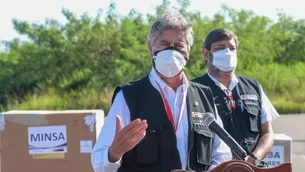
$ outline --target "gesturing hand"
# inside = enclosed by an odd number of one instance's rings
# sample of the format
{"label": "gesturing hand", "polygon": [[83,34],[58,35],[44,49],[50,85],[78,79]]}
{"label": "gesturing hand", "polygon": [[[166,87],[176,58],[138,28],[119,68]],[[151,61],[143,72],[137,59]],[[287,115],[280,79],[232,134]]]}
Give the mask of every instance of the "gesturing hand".
{"label": "gesturing hand", "polygon": [[109,162],[116,162],[127,152],[133,148],[145,137],[147,125],[147,121],[145,120],[136,119],[129,124],[123,128],[122,128],[121,124],[121,120],[119,116],[117,114],[116,119],[116,132],[114,140],[109,149],[108,154]]}

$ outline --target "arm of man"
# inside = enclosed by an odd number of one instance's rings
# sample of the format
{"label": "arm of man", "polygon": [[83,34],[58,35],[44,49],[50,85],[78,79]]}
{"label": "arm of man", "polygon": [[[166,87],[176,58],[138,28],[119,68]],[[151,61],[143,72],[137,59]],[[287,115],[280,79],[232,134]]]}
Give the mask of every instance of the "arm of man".
{"label": "arm of man", "polygon": [[[273,106],[270,101],[267,97],[262,88],[261,87],[262,101],[261,99],[262,105],[262,109],[261,107],[262,112],[261,117],[261,125],[262,135],[255,149],[252,153],[259,159],[261,160],[265,158],[265,157],[270,151],[273,145],[274,141],[274,135],[272,126],[271,122],[277,118],[279,117],[279,115],[275,108]],[[246,160],[247,161],[253,163],[254,163],[254,159],[247,155]]]}
{"label": "arm of man", "polygon": [[130,150],[142,140],[145,136],[146,132],[147,124],[146,120],[135,119],[130,123],[130,113],[124,98],[122,90],[117,95],[114,101],[107,118],[105,121],[104,126],[94,147],[91,156],[91,160],[93,168],[95,172],[116,172],[120,166],[120,161],[123,155]]}
{"label": "arm of man", "polygon": [[[212,164],[209,168],[209,170],[211,170],[213,169],[217,166],[226,161],[232,160],[232,154],[230,149],[225,142],[221,140],[219,136],[215,135],[214,146],[212,156]],[[217,122],[222,128],[223,126],[223,124],[218,114],[216,106],[215,107],[215,112],[217,116]]]}
{"label": "arm of man", "polygon": [[116,115],[120,116],[121,122],[121,126],[124,127],[128,124],[130,123],[130,113],[127,105],[124,98],[123,93],[121,90],[116,96],[114,101],[106,118],[102,129],[99,135],[91,154],[91,160],[92,166],[95,172],[116,172],[120,166],[120,160],[116,162],[113,163],[109,162],[108,155],[108,151],[114,139],[116,132]]}
{"label": "arm of man", "polygon": [[273,131],[272,127],[271,122],[267,122],[261,125],[262,132],[262,135],[255,149],[252,153],[259,159],[261,160],[265,158],[265,157],[270,151],[272,147],[274,142]]}

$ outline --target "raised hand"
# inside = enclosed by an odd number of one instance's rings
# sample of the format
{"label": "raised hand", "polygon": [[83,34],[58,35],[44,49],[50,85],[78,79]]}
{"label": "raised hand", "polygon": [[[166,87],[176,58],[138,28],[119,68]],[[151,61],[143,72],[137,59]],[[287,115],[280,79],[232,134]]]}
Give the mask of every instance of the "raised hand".
{"label": "raised hand", "polygon": [[147,121],[145,120],[136,119],[129,124],[123,128],[122,129],[121,120],[120,118],[117,114],[116,119],[116,132],[114,140],[109,149],[108,155],[109,161],[110,162],[116,162],[127,152],[133,148],[145,137],[147,126]]}

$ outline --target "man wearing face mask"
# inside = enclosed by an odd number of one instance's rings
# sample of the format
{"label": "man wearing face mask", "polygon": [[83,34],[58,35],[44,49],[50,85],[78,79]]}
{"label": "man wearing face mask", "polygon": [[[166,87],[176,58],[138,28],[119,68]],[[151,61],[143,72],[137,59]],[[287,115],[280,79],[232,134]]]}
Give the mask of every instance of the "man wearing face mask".
{"label": "man wearing face mask", "polygon": [[241,146],[245,149],[248,154],[245,160],[255,165],[257,159],[261,160],[264,159],[271,149],[273,144],[273,132],[271,122],[279,116],[279,115],[265,94],[258,81],[242,76],[236,76],[234,73],[237,63],[238,38],[233,32],[227,29],[220,28],[212,31],[208,34],[204,42],[203,54],[208,66],[207,72],[202,76],[194,79],[193,81],[204,85],[210,87],[213,93],[219,116],[221,117],[224,127]]}
{"label": "man wearing face mask", "polygon": [[114,92],[112,105],[91,155],[92,166],[95,172],[113,171],[126,172],[169,172],[175,169],[186,169],[201,172],[213,168],[223,162],[232,158],[230,150],[219,137],[210,131],[202,122],[204,120],[203,113],[210,112],[214,114],[218,122],[222,125],[221,120],[217,115],[211,90],[207,87],[188,81],[186,76],[183,71],[189,57],[190,49],[193,43],[193,32],[191,26],[179,12],[174,11],[170,12],[166,12],[157,19],[152,26],[148,38],[148,46],[152,60],[153,66],[149,74],[139,79],[117,87]]}

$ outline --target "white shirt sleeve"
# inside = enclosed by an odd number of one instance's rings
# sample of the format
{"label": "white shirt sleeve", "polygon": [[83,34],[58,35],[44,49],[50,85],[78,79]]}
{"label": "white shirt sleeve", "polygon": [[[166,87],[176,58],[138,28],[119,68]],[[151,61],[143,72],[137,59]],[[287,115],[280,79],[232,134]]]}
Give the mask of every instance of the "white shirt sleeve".
{"label": "white shirt sleeve", "polygon": [[[209,168],[209,170],[211,170],[215,168],[217,166],[226,161],[232,160],[232,154],[230,149],[224,141],[220,139],[218,135],[215,135],[214,146],[212,156],[212,164]],[[222,128],[223,126],[223,124],[216,110],[217,117],[216,121]]]}
{"label": "white shirt sleeve", "polygon": [[94,172],[116,172],[120,166],[121,165],[120,161],[113,163],[109,162],[108,157],[108,150],[112,143],[115,135],[116,129],[116,115],[119,115],[121,119],[122,127],[123,127],[130,123],[130,113],[127,105],[122,91],[119,91],[116,96],[114,101],[106,118],[102,129],[95,144],[91,154],[91,161]]}
{"label": "white shirt sleeve", "polygon": [[261,86],[260,85],[261,93],[261,101],[262,105],[261,110],[262,114],[261,115],[261,124],[263,124],[267,122],[270,122],[274,120],[280,116],[266,95],[263,90]]}

